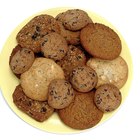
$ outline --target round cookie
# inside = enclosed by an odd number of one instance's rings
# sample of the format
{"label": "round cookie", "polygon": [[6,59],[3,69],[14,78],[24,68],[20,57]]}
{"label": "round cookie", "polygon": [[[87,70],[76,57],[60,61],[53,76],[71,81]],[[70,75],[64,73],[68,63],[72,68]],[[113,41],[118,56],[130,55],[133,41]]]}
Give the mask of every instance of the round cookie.
{"label": "round cookie", "polygon": [[76,92],[75,95],[76,95],[73,102],[67,107],[63,109],[59,110],[58,111],[59,116],[62,121],[63,122],[70,127],[76,129],[81,129],[79,130],[86,129],[90,128],[98,124],[101,120],[103,116],[103,112],[99,110],[96,106],[93,101],[94,92],[93,91],[88,93],[83,94],[79,94],[81,93],[74,91]]}
{"label": "round cookie", "polygon": [[69,77],[69,76],[71,72],[75,67],[85,65],[86,63],[86,57],[83,51],[77,47],[73,46],[74,45],[69,45],[68,48],[68,50],[66,54],[63,59],[57,62],[57,64],[59,64],[62,68],[64,70],[65,76],[68,81]]}
{"label": "round cookie", "polygon": [[72,31],[65,29],[65,28],[62,23],[63,22],[58,21],[58,23],[60,27],[60,33],[66,40],[69,45],[79,45],[80,43],[80,31],[74,31],[76,32]]}
{"label": "round cookie", "polygon": [[95,70],[98,76],[98,82],[96,88],[103,84],[109,83],[114,85],[119,88],[119,89],[123,87],[127,80],[128,76],[128,66],[125,60],[120,56],[119,57],[111,61],[103,60],[94,58],[90,58],[87,62],[87,66],[88,66]]}
{"label": "round cookie", "polygon": [[68,46],[66,41],[60,34],[53,32],[55,33],[50,33],[44,37],[45,39],[46,40],[42,43],[41,50],[41,51],[46,58],[49,58],[55,60],[60,60],[65,56],[68,49]]}
{"label": "round cookie", "polygon": [[23,73],[29,69],[32,65],[34,61],[35,57],[33,51],[31,49],[25,48],[21,48],[19,44],[18,46],[14,48],[11,54],[9,63],[10,67],[13,72],[14,73],[18,75]]}
{"label": "round cookie", "polygon": [[102,24],[96,23],[95,24],[91,23],[92,24],[89,24],[84,28],[81,30],[80,38],[82,46],[86,49],[85,50],[93,56],[97,58],[108,60],[112,60],[116,58],[120,55],[122,47],[120,38],[119,37],[112,29]]}
{"label": "round cookie", "polygon": [[70,76],[70,81],[74,89],[78,90],[76,91],[84,92],[88,92],[90,91],[96,86],[98,79],[96,72],[94,70],[87,66],[79,66],[75,68],[74,68],[71,73]]}
{"label": "round cookie", "polygon": [[53,113],[54,111],[54,109],[48,105],[47,101],[43,102],[33,100],[29,98],[25,95],[21,86],[19,84],[15,89],[13,95],[13,101],[16,106],[25,113],[34,119],[40,122],[42,122],[49,118]]}
{"label": "round cookie", "polygon": [[61,13],[56,16],[56,19],[62,22],[65,28],[72,31],[76,31],[81,29],[87,25],[87,24],[92,22],[88,15],[85,11],[78,9],[69,9],[71,10],[67,10],[66,12]]}
{"label": "round cookie", "polygon": [[121,103],[122,97],[121,98],[121,93],[117,87],[111,84],[104,84],[97,88],[96,93],[95,91],[94,101],[96,105],[101,111],[106,112],[110,112],[118,108]]}
{"label": "round cookie", "polygon": [[55,32],[60,33],[60,28],[56,20],[52,16],[45,14],[41,14],[43,15],[39,15],[35,17],[30,21],[21,29],[17,35],[16,40],[17,38],[17,42],[21,45],[21,47],[31,48],[30,49],[37,53],[38,52],[40,52],[40,48],[43,40],[42,39],[44,36],[51,32]]}
{"label": "round cookie", "polygon": [[75,96],[73,89],[71,85],[68,81],[61,79],[57,79],[55,80],[54,80],[50,83],[48,93],[48,104],[52,107],[56,109],[61,109],[66,107],[71,103],[74,98],[74,94]]}
{"label": "round cookie", "polygon": [[27,96],[32,99],[40,101],[45,101],[47,100],[48,92],[48,87],[51,81],[55,79],[64,79],[64,73],[61,67],[54,62],[53,60],[45,58],[36,58],[32,66],[29,70],[22,74],[21,75],[21,85],[26,95]]}

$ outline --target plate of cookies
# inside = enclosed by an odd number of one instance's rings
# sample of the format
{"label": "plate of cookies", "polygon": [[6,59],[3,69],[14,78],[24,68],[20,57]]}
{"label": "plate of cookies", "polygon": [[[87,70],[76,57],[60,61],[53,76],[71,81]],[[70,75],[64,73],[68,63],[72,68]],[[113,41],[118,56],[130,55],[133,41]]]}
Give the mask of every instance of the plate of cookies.
{"label": "plate of cookies", "polygon": [[128,94],[131,85],[133,69],[131,55],[128,47],[125,41],[117,29],[110,23],[107,20],[95,13],[87,10],[70,8],[62,8],[58,7],[40,12],[28,18],[17,27],[16,27],[8,38],[3,48],[0,58],[0,63],[2,68],[0,72],[0,86],[3,95],[7,103],[16,115],[30,125],[47,132],[60,133],[76,133],[94,128],[111,118],[119,109],[125,100]]}

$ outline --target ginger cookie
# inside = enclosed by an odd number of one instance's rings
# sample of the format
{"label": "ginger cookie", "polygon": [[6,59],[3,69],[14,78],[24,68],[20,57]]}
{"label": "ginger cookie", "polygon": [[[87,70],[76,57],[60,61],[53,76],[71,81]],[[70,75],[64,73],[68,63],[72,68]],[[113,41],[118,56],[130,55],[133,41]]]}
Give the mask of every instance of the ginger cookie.
{"label": "ginger cookie", "polygon": [[74,45],[69,45],[68,48],[68,50],[66,54],[62,60],[57,62],[57,64],[59,64],[62,68],[64,70],[65,76],[68,81],[69,77],[69,76],[71,72],[75,67],[85,65],[86,63],[86,57],[83,51],[77,47],[73,46]]}
{"label": "ginger cookie", "polygon": [[68,46],[66,41],[60,34],[53,32],[55,33],[50,33],[44,37],[45,39],[43,40],[46,40],[42,43],[41,50],[41,51],[46,58],[48,58],[52,59],[56,61],[56,60],[60,60],[65,56],[68,49]]}
{"label": "ginger cookie", "polygon": [[66,12],[61,13],[56,16],[56,19],[62,22],[65,28],[72,31],[76,31],[81,29],[87,25],[87,24],[92,22],[92,21],[86,12],[82,10],[78,9],[69,9],[71,10],[67,10]]}
{"label": "ginger cookie", "polygon": [[101,111],[106,112],[110,112],[116,109],[120,106],[122,98],[121,93],[117,87],[111,84],[104,84],[97,88],[96,93],[95,91],[94,101],[96,105]]}
{"label": "ginger cookie", "polygon": [[98,79],[96,72],[94,70],[87,66],[79,66],[75,68],[74,68],[71,73],[70,76],[70,81],[74,89],[78,90],[76,91],[84,92],[88,92],[90,91],[96,86]]}
{"label": "ginger cookie", "polygon": [[116,58],[120,55],[122,47],[120,38],[119,37],[115,31],[114,31],[110,28],[104,25],[99,23],[94,23],[96,24],[90,23],[92,24],[89,24],[81,30],[80,38],[82,46],[83,46],[88,53],[97,58],[108,60],[112,60]]}
{"label": "ginger cookie", "polygon": [[45,14],[41,14],[43,15],[39,15],[35,17],[30,21],[21,29],[17,35],[16,40],[17,38],[17,41],[21,46],[22,47],[30,48],[31,50],[35,52],[35,53],[40,52],[40,48],[42,43],[42,38],[49,33],[54,32],[60,33],[60,28],[56,20],[52,16]]}
{"label": "ginger cookie", "polygon": [[123,87],[126,82],[128,78],[128,66],[125,60],[120,56],[119,57],[111,61],[98,59],[94,58],[90,58],[87,63],[87,67],[88,66],[95,70],[98,76],[98,82],[96,88],[103,84],[109,83],[114,85],[119,88],[119,89]]}
{"label": "ginger cookie", "polygon": [[47,101],[43,102],[33,100],[29,98],[25,95],[21,86],[19,84],[15,89],[14,93],[13,94],[13,101],[16,106],[25,113],[34,119],[40,122],[42,122],[49,118],[53,113],[54,111],[54,109],[48,105]]}
{"label": "ginger cookie", "polygon": [[76,129],[81,129],[79,130],[86,129],[90,128],[98,124],[101,120],[103,116],[103,112],[99,110],[96,106],[93,101],[94,93],[93,91],[88,93],[82,94],[78,92],[74,91],[76,92],[75,95],[76,95],[72,103],[67,107],[63,109],[58,110],[58,112],[59,116],[62,121],[63,122],[70,127]]}
{"label": "ginger cookie", "polygon": [[54,62],[53,60],[45,58],[36,58],[33,64],[30,69],[25,72],[22,74],[21,75],[21,85],[25,94],[30,98],[35,100],[42,101],[46,101],[48,96],[48,87],[51,81],[55,79],[64,79],[64,73],[61,67]]}
{"label": "ginger cookie", "polygon": [[61,109],[66,107],[73,101],[75,93],[74,95],[74,91],[71,85],[68,81],[61,79],[57,79],[55,80],[54,80],[50,83],[48,93],[48,104],[52,107],[56,109]]}
{"label": "ginger cookie", "polygon": [[23,73],[29,69],[32,65],[34,61],[35,58],[34,53],[31,49],[25,48],[23,48],[19,45],[17,45],[12,51],[10,58],[9,64],[11,69],[13,72],[14,73],[18,75],[22,74]]}

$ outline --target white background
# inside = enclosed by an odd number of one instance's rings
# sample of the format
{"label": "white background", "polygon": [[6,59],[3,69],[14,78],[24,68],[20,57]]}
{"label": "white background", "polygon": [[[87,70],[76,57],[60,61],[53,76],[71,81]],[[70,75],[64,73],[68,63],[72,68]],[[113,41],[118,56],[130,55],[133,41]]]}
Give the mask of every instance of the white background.
{"label": "white background", "polygon": [[11,110],[6,103],[1,93],[0,95],[0,139],[8,139],[21,140],[30,139],[39,140],[54,139],[61,140],[65,139],[70,140],[74,139],[79,140],[86,140],[84,139],[91,140],[89,139],[95,140],[99,140],[106,139],[110,140],[127,139],[132,139],[136,140],[140,139],[140,133],[139,135],[140,127],[140,90],[139,86],[140,82],[140,25],[140,15],[139,17],[140,9],[140,5],[137,0],[68,0],[70,1],[64,0],[0,0],[0,52],[7,38],[13,29],[25,19],[31,15],[37,12],[50,8],[66,6],[69,7],[74,7],[88,9],[104,17],[114,25],[120,32],[124,37],[130,49],[133,59],[134,71],[133,82],[128,96],[125,102],[115,116],[114,116],[106,122],[95,129],[92,129],[83,133],[77,134],[66,135],[54,134],[41,131],[29,125],[16,116]]}

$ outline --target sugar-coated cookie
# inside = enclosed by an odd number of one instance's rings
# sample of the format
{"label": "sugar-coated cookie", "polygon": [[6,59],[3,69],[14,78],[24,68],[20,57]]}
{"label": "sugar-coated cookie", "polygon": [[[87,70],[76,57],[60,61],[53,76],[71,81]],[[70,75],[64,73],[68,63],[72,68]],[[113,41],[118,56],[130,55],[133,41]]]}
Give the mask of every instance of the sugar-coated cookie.
{"label": "sugar-coated cookie", "polygon": [[70,76],[70,81],[74,89],[78,90],[76,91],[84,92],[88,92],[94,88],[96,86],[98,79],[96,72],[91,68],[87,66],[79,66],[75,68],[74,68],[71,73]]}
{"label": "sugar-coated cookie", "polygon": [[50,83],[48,93],[48,104],[52,107],[56,109],[61,109],[66,107],[73,101],[75,93],[74,95],[74,91],[71,85],[68,81],[61,79],[57,79],[55,80],[54,80]]}
{"label": "sugar-coated cookie", "polygon": [[51,81],[55,79],[64,79],[64,73],[61,67],[54,62],[53,60],[45,58],[36,58],[32,66],[29,70],[22,74],[21,75],[21,85],[23,89],[23,90],[28,97],[32,99],[40,101],[44,101],[47,100],[48,92],[48,87]]}
{"label": "sugar-coated cookie", "polygon": [[96,105],[101,111],[106,112],[110,112],[116,109],[120,106],[122,98],[121,93],[117,87],[111,84],[106,84],[99,86],[96,91],[95,93],[94,100],[94,101]]}
{"label": "sugar-coated cookie", "polygon": [[54,32],[55,33],[50,33],[47,35],[43,37],[45,38],[44,41],[41,46],[41,51],[46,58],[49,58],[55,60],[60,60],[65,56],[68,49],[68,46],[66,41],[64,37],[59,34]]}
{"label": "sugar-coated cookie", "polygon": [[86,49],[85,50],[93,56],[97,58],[108,60],[112,60],[116,58],[120,55],[122,47],[120,38],[119,37],[115,31],[114,31],[110,28],[102,24],[98,23],[92,23],[90,24],[89,24],[81,30],[80,38],[82,46]]}
{"label": "sugar-coated cookie", "polygon": [[40,122],[42,122],[49,118],[52,114],[54,110],[53,108],[48,105],[47,101],[44,102],[38,101],[33,100],[29,98],[25,95],[21,86],[19,84],[15,89],[13,95],[13,101],[16,106],[25,113],[32,117],[34,119]]}
{"label": "sugar-coated cookie", "polygon": [[58,110],[58,112],[59,116],[62,121],[63,122],[70,127],[76,129],[81,129],[79,130],[86,129],[90,128],[98,124],[101,120],[103,116],[103,112],[99,110],[96,106],[93,101],[94,93],[93,91],[88,93],[82,94],[78,92],[74,91],[76,92],[75,95],[76,95],[74,101],[67,107],[63,109]]}
{"label": "sugar-coated cookie", "polygon": [[56,20],[52,16],[45,14],[41,14],[43,15],[39,15],[35,17],[31,20],[21,29],[17,35],[16,40],[17,38],[17,42],[22,46],[20,47],[25,47],[29,48],[35,52],[40,52],[40,48],[42,43],[42,38],[46,35],[51,32],[55,32],[60,33],[60,28]]}
{"label": "sugar-coated cookie", "polygon": [[128,76],[128,66],[125,60],[120,56],[119,57],[111,61],[98,59],[92,58],[89,59],[87,63],[87,67],[88,66],[95,70],[98,76],[98,82],[96,87],[97,87],[103,84],[110,83],[114,85],[119,88],[119,89],[123,87],[127,80]]}

